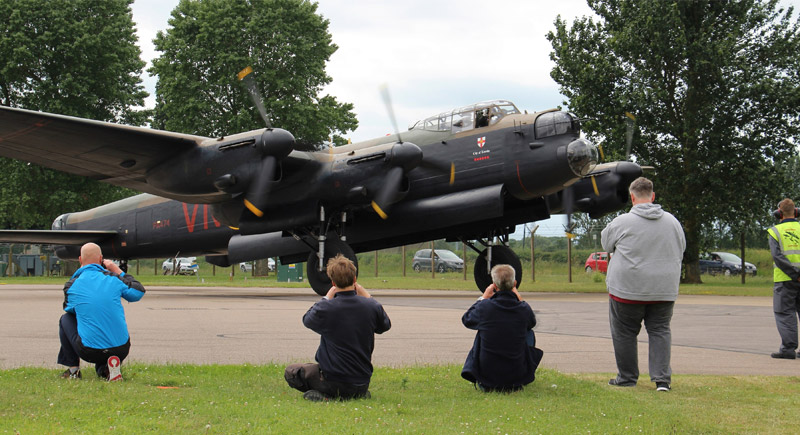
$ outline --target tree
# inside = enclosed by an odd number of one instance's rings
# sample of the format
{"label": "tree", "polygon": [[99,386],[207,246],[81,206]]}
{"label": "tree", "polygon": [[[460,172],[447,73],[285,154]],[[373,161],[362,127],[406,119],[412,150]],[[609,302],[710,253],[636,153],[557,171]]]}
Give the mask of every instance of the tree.
{"label": "tree", "polygon": [[[0,104],[10,106],[94,119],[142,125],[148,113],[133,108],[142,105],[147,94],[141,84],[140,74],[145,64],[141,61],[128,0],[99,1],[87,0],[0,0]],[[4,228],[49,228],[54,218],[61,213],[89,208],[130,195],[132,191],[9,159],[0,159],[0,171],[3,175],[0,185],[0,225]]]}
{"label": "tree", "polygon": [[150,72],[159,76],[156,91],[155,127],[168,130],[210,136],[218,136],[265,127],[236,74],[248,65],[254,67],[256,82],[273,125],[290,130],[301,143],[318,145],[328,140],[333,133],[353,130],[357,125],[352,104],[342,104],[330,95],[319,97],[320,90],[332,80],[325,72],[325,64],[337,48],[328,32],[328,21],[316,14],[317,4],[304,0],[209,0],[197,1],[181,0],[172,13],[167,32],[159,32],[154,42],[161,55],[154,60]]}
{"label": "tree", "polygon": [[587,17],[576,19],[570,28],[559,16],[547,37],[553,48],[551,58],[557,63],[551,74],[568,100],[569,108],[580,116],[591,118],[583,124],[588,137],[605,140],[605,152],[622,158],[624,146],[624,112],[635,113],[637,126],[633,150],[640,163],[656,166],[654,179],[657,199],[683,223],[688,241],[684,258],[687,282],[700,282],[698,259],[703,231],[719,220],[734,228],[737,221],[752,223],[758,216],[765,216],[785,193],[798,190],[784,164],[796,156],[800,113],[800,37],[797,20],[792,21],[793,8],[777,9],[777,0],[711,1],[677,1],[589,0],[589,5],[599,18],[597,22]]}

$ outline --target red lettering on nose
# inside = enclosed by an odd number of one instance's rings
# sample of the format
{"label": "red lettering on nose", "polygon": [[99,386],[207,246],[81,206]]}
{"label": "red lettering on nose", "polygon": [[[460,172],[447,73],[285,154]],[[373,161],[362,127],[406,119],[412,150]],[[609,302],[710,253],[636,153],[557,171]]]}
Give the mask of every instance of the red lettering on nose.
{"label": "red lettering on nose", "polygon": [[193,233],[196,218],[198,205],[195,203],[192,214],[191,219],[189,217],[187,203],[182,203],[184,214],[188,232]]}

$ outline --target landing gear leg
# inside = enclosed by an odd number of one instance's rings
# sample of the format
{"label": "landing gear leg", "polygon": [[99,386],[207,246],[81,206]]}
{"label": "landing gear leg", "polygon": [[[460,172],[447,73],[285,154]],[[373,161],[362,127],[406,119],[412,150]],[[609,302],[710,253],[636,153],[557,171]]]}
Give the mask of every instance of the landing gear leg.
{"label": "landing gear leg", "polygon": [[[515,277],[518,289],[522,282],[522,267],[519,257],[502,241],[499,243],[480,241],[486,248],[480,251],[474,265],[474,279],[479,291],[482,292],[492,283],[490,272],[492,267],[499,264],[507,264],[513,267],[515,271]],[[479,251],[474,246],[470,245],[474,250]]]}
{"label": "landing gear leg", "polygon": [[320,224],[319,233],[316,237],[318,242],[318,248],[317,252],[310,252],[307,264],[307,278],[313,290],[320,296],[325,296],[332,285],[331,279],[327,275],[326,267],[329,259],[341,254],[351,260],[355,265],[358,273],[358,260],[353,250],[345,241],[346,239],[343,233],[343,227],[346,220],[346,213],[341,213],[341,225],[338,225],[337,238],[328,239],[326,236],[328,228],[325,218],[324,208],[320,207]]}

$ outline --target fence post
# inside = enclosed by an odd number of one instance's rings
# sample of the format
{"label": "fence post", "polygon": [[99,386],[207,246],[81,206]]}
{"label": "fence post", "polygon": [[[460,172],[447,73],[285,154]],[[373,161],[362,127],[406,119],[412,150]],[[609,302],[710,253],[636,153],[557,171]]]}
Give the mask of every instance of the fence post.
{"label": "fence post", "polygon": [[407,276],[406,275],[406,269],[405,256],[406,258],[405,251],[406,247],[403,244],[401,251],[402,274],[403,277]]}
{"label": "fence post", "polygon": [[431,265],[432,279],[435,279],[435,265],[434,261],[435,257],[434,245],[434,241],[431,241]]}
{"label": "fence post", "polygon": [[467,253],[466,244],[462,239],[462,252],[464,264],[463,271],[463,278],[466,282],[467,278]]}
{"label": "fence post", "polygon": [[567,247],[568,265],[568,282],[572,284],[572,262],[571,253],[572,243],[572,239],[569,234],[567,237],[568,243]]}
{"label": "fence post", "polygon": [[539,225],[537,223],[531,231],[530,238],[531,261],[531,282],[535,282],[535,265],[534,234],[537,229],[538,229]]}

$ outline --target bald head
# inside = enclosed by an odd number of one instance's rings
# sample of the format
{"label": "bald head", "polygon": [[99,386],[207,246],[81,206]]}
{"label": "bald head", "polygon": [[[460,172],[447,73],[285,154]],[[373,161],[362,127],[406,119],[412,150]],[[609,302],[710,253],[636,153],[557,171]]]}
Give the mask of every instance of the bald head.
{"label": "bald head", "polygon": [[101,248],[97,244],[93,243],[87,243],[81,247],[79,261],[82,267],[89,264],[102,264],[102,255]]}

